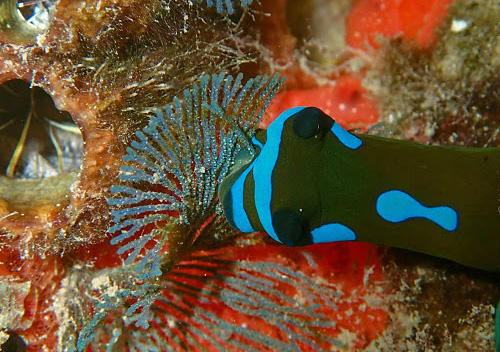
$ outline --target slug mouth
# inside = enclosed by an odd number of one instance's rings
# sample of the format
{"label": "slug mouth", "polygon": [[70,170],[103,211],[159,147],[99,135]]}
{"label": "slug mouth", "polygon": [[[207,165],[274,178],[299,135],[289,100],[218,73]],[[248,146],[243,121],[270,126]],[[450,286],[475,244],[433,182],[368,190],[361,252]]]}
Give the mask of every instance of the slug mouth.
{"label": "slug mouth", "polygon": [[0,220],[21,217],[27,221],[35,221],[41,217],[50,217],[69,203],[70,186],[76,181],[83,160],[83,141],[81,132],[68,112],[58,110],[49,94],[39,87],[31,87],[27,81],[16,79],[0,84]]}

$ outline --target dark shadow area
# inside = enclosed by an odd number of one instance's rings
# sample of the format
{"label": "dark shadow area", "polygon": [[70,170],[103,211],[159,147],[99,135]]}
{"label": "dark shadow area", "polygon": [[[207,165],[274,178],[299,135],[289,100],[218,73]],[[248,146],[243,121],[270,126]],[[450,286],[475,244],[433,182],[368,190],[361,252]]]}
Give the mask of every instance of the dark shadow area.
{"label": "dark shadow area", "polygon": [[44,178],[80,170],[83,156],[83,148],[82,135],[68,112],[58,110],[49,94],[39,87],[31,88],[29,82],[22,80],[12,80],[0,85],[0,174],[13,178]]}
{"label": "dark shadow area", "polygon": [[27,351],[27,347],[25,342],[24,341],[19,335],[14,332],[9,332],[9,338],[5,343],[0,346],[2,351],[5,352],[25,352]]}

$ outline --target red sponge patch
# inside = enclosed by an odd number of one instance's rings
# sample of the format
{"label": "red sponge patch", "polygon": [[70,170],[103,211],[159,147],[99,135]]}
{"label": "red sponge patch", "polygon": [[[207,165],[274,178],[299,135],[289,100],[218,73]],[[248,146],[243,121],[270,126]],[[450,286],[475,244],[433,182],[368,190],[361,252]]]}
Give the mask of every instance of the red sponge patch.
{"label": "red sponge patch", "polygon": [[289,90],[276,96],[268,110],[268,118],[264,119],[262,125],[267,126],[282,112],[290,108],[297,106],[311,106],[318,107],[346,128],[360,128],[365,129],[378,122],[378,113],[377,106],[374,100],[370,99],[363,88],[359,79],[353,76],[344,76],[339,79],[335,85],[302,90]]}
{"label": "red sponge patch", "polygon": [[377,48],[380,46],[376,40],[377,36],[390,37],[400,35],[402,39],[411,43],[422,49],[430,48],[436,39],[436,30],[442,23],[447,12],[447,8],[452,0],[430,0],[426,1],[404,0],[360,0],[356,2],[346,20],[346,41],[351,47],[362,48],[367,45]]}

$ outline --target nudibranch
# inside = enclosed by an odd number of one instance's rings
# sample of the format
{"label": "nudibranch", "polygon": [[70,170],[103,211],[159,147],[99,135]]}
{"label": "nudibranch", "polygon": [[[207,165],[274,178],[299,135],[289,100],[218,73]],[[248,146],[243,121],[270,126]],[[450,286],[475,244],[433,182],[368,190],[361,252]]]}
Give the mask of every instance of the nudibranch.
{"label": "nudibranch", "polygon": [[258,130],[252,140],[256,155],[249,160],[238,155],[232,170],[220,185],[219,195],[226,217],[231,225],[244,232],[265,231],[275,240],[289,246],[299,246],[328,242],[353,240],[394,246],[453,260],[464,265],[489,271],[500,271],[500,203],[498,195],[500,184],[500,148],[468,148],[422,145],[410,142],[365,134],[350,133],[317,107],[295,107],[284,112],[265,130]]}
{"label": "nudibranch", "polygon": [[[265,231],[275,240],[289,246],[300,246],[327,242],[355,240],[404,248],[452,260],[467,266],[489,271],[500,272],[500,148],[468,148],[422,145],[410,142],[365,134],[350,133],[316,107],[295,107],[284,112],[265,130],[258,130],[252,140],[256,156],[248,159],[248,152],[237,156],[232,170],[219,187],[219,198],[229,224],[243,232]],[[500,314],[495,318],[496,351],[500,352]]]}

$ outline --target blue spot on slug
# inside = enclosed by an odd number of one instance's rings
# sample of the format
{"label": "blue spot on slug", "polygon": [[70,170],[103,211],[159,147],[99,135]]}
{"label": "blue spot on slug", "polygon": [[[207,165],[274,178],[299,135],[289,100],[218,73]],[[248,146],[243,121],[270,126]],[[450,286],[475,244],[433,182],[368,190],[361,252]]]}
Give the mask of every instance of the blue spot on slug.
{"label": "blue spot on slug", "polygon": [[347,147],[351,149],[355,149],[359,148],[362,144],[362,143],[361,139],[350,133],[341,126],[336,122],[332,126],[331,130],[334,134],[339,140],[339,141]]}
{"label": "blue spot on slug", "polygon": [[455,210],[447,206],[427,207],[418,202],[417,200],[408,194],[399,190],[391,190],[381,194],[378,198],[376,204],[376,209],[379,215],[387,221],[396,223],[401,222],[410,218],[425,218],[435,223],[447,231],[452,231],[456,230],[458,223],[458,216]]}
{"label": "blue spot on slug", "polygon": [[356,239],[356,235],[351,229],[346,226],[339,223],[329,223],[321,226],[311,231],[313,243],[325,243],[337,241],[348,241]]}

